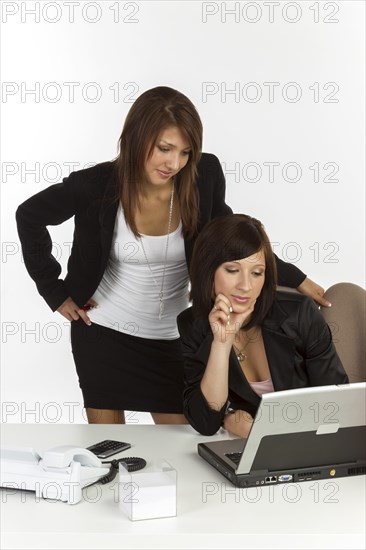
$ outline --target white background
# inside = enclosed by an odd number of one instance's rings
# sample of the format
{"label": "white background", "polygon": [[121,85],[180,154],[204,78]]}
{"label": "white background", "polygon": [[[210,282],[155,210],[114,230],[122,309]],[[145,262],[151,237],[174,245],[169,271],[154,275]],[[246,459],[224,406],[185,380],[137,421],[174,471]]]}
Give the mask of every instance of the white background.
{"label": "white background", "polygon": [[[2,422],[56,423],[85,422],[81,398],[70,349],[68,322],[51,311],[39,295],[22,262],[14,215],[17,206],[30,196],[67,176],[73,163],[74,169],[114,158],[124,119],[134,99],[146,90],[160,84],[174,87],[187,95],[197,107],[204,125],[204,151],[216,153],[227,175],[227,201],[234,211],[251,214],[263,221],[279,256],[295,264],[325,288],[339,281],[350,281],[365,287],[364,196],[364,1],[312,2],[92,2],[74,2],[2,2],[2,334]],[[72,237],[72,221],[51,229],[56,254],[65,267]],[[150,422],[150,415],[130,413],[128,422]],[[268,163],[275,163],[273,178]]]}

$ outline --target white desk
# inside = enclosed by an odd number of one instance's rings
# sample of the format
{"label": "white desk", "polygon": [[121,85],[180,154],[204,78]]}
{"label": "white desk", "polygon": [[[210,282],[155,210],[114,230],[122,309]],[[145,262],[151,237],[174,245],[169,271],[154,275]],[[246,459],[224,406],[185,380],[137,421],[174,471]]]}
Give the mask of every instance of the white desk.
{"label": "white desk", "polygon": [[[116,500],[116,485],[118,477],[109,485],[97,485],[84,489],[83,501],[75,505],[54,501],[37,500],[34,493],[21,491],[10,495],[5,490],[1,490],[2,549],[45,548],[59,549],[72,548],[98,549],[133,548],[247,548],[295,549],[324,548],[353,550],[365,548],[365,476],[306,483],[246,489],[236,489],[197,455],[197,443],[211,439],[197,435],[190,426],[124,425],[2,425],[1,426],[1,445],[31,446],[41,454],[48,448],[65,443],[85,447],[104,439],[116,439],[131,442],[132,448],[118,456],[140,456],[149,461],[164,458],[178,471],[177,500],[177,517],[132,522],[122,513]],[[227,438],[227,434],[223,432],[210,440]]]}

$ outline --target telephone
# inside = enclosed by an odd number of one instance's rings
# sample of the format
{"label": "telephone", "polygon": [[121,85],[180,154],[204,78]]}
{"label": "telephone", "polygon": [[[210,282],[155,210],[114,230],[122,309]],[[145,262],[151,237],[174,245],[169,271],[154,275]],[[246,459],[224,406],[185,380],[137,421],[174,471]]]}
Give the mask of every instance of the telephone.
{"label": "telephone", "polygon": [[82,499],[82,488],[94,483],[110,472],[110,467],[102,465],[99,458],[89,450],[69,445],[65,445],[52,448],[44,452],[43,458],[32,448],[24,448],[8,447],[0,449],[0,486],[15,489],[35,491],[37,497],[49,498],[64,501],[74,505]]}

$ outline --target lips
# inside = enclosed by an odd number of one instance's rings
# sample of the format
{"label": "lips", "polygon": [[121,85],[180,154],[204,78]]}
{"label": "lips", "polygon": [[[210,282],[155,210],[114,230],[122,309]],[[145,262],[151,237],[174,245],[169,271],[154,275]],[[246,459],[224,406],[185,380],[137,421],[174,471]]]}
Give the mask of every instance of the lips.
{"label": "lips", "polygon": [[166,172],[159,170],[157,170],[158,174],[162,177],[164,178],[168,178],[172,176],[172,172]]}
{"label": "lips", "polygon": [[245,304],[249,302],[250,298],[248,297],[242,296],[232,295],[232,299],[238,303],[243,304]]}

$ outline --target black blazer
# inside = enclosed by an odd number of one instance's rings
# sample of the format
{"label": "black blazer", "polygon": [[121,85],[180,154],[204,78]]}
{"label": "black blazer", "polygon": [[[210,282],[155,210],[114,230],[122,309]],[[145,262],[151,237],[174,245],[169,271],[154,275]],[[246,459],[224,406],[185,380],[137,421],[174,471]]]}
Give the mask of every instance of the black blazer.
{"label": "black blazer", "polygon": [[[271,312],[262,325],[263,339],[272,380],[275,391],[285,390],[305,387],[348,383],[348,379],[332,342],[330,330],[317,307],[311,299],[301,294],[278,291]],[[184,414],[195,429],[203,435],[211,435],[217,432],[223,421],[228,401],[232,408],[248,411],[253,417],[260,403],[260,397],[254,392],[246,379],[233,350],[229,359],[229,397],[218,412],[210,408],[200,388],[200,384],[209,358],[213,336],[208,320],[193,319],[192,308],[188,308],[177,317],[185,366]]]}
{"label": "black blazer", "polygon": [[[56,310],[69,296],[81,307],[92,297],[100,282],[106,268],[111,248],[118,205],[118,183],[116,171],[116,163],[112,161],[99,164],[90,168],[71,173],[69,177],[64,178],[62,183],[53,185],[31,197],[19,206],[16,213],[18,232],[21,243],[25,265],[30,275],[36,283],[38,290],[52,310]],[[199,221],[197,234],[212,218],[232,213],[231,209],[225,202],[225,180],[219,160],[212,154],[203,153],[198,165]],[[72,249],[67,268],[67,274],[64,280],[60,279],[61,266],[51,254],[52,242],[46,226],[60,224],[75,215],[75,225]],[[298,287],[306,276],[297,267],[277,259],[279,283],[285,286]],[[186,260],[189,266],[196,234],[192,239],[185,239]]]}

